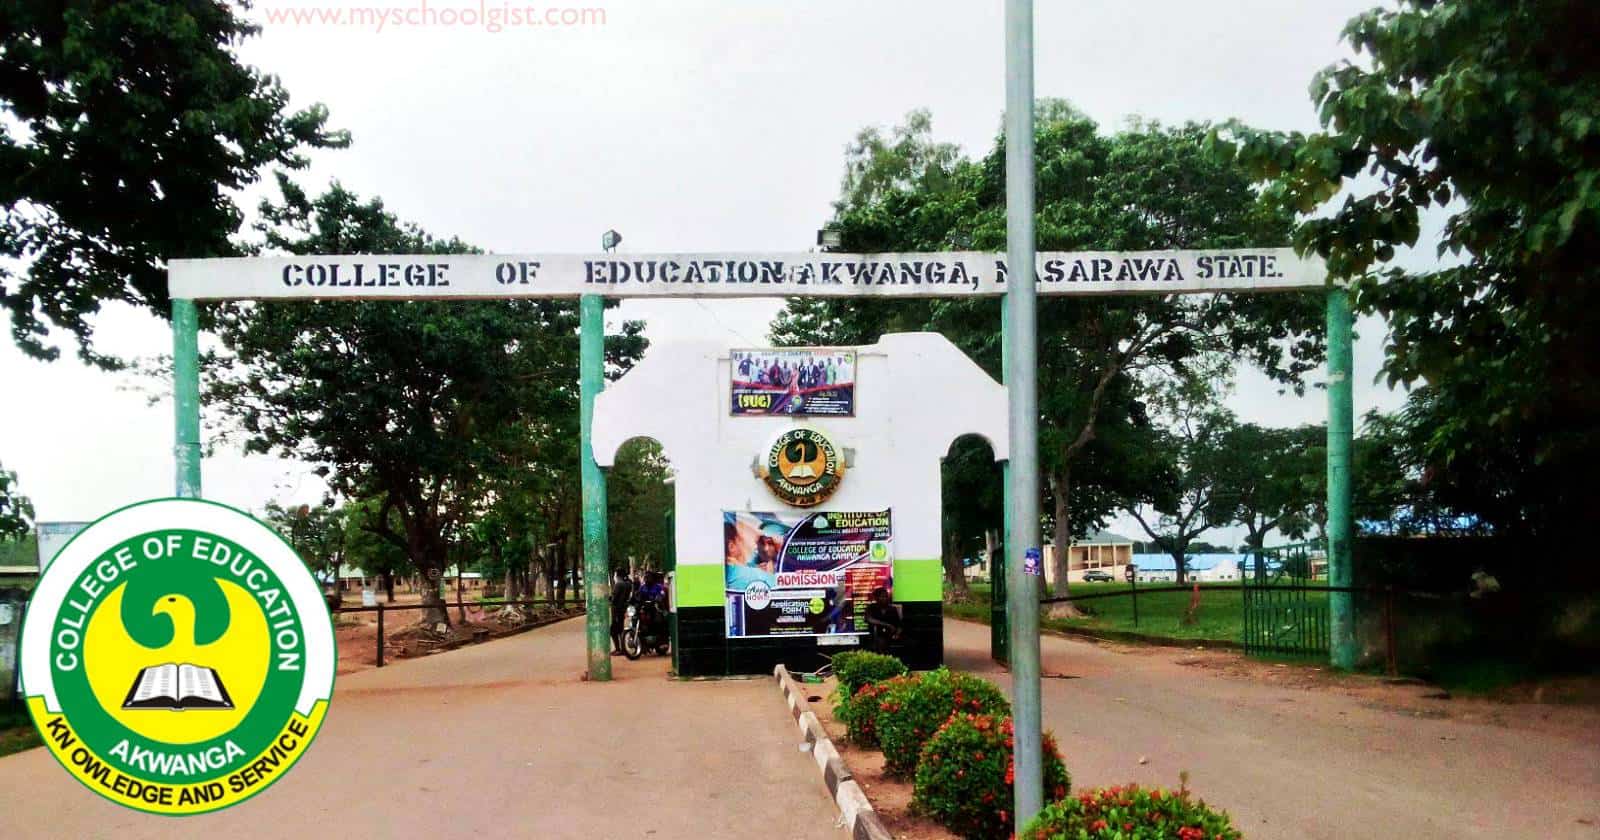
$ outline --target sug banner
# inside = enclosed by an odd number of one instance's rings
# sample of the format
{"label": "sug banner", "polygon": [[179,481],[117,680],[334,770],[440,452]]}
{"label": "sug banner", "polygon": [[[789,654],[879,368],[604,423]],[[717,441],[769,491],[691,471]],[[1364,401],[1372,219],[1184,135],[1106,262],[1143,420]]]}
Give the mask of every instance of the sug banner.
{"label": "sug banner", "polygon": [[733,350],[731,356],[731,415],[736,416],[854,416],[856,352],[852,349],[810,348]]}

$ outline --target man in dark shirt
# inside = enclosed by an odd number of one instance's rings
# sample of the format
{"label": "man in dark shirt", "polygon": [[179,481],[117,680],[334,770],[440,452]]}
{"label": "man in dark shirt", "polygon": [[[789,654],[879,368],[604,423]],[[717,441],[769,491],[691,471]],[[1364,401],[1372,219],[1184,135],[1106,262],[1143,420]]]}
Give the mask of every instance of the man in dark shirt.
{"label": "man in dark shirt", "polygon": [[871,649],[880,653],[888,653],[890,642],[900,638],[902,623],[900,612],[891,601],[887,588],[877,586],[872,593],[870,602],[865,611],[865,617],[867,622]]}
{"label": "man in dark shirt", "polygon": [[626,609],[634,592],[633,585],[623,570],[617,570],[611,596],[611,625],[610,632],[613,643],[612,655],[622,655],[622,639]]}

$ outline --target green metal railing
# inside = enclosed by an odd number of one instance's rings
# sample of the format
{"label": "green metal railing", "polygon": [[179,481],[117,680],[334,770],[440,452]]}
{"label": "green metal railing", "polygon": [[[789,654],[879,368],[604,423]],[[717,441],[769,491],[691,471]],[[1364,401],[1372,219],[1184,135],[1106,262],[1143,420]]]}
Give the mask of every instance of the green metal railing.
{"label": "green metal railing", "polygon": [[1316,558],[1328,556],[1321,540],[1255,550],[1242,562],[1240,572],[1243,616],[1242,641],[1246,653],[1251,655],[1299,658],[1327,658],[1330,649],[1329,596],[1317,591],[1315,572]]}

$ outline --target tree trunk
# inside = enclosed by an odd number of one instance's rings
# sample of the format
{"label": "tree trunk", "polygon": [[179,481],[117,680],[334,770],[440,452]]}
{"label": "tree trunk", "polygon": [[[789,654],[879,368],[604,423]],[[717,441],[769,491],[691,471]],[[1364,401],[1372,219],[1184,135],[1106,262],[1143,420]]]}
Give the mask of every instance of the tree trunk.
{"label": "tree trunk", "polygon": [[568,581],[568,566],[569,562],[567,540],[563,539],[556,544],[556,592],[555,599],[558,607],[564,607],[567,595]]}
{"label": "tree trunk", "polygon": [[394,590],[395,586],[395,576],[393,571],[385,571],[381,573],[382,584],[385,590],[388,603],[394,603],[396,599]]}
{"label": "tree trunk", "polygon": [[421,603],[424,607],[419,623],[431,629],[441,623],[449,627],[450,621],[445,601],[441,593],[444,571],[447,564],[446,550],[437,534],[426,534],[419,528],[412,526],[407,528],[408,550],[421,578]]}
{"label": "tree trunk", "polygon": [[[1069,584],[1071,536],[1070,501],[1070,466],[1063,466],[1048,479],[1053,502],[1054,526],[1052,536],[1053,557],[1052,562],[1052,574],[1055,581],[1052,595],[1056,597],[1066,596],[1070,590]],[[1083,612],[1070,602],[1052,604],[1049,613],[1052,618],[1082,618]]]}
{"label": "tree trunk", "polygon": [[959,548],[960,542],[958,537],[953,534],[946,537],[943,564],[948,587],[945,597],[946,602],[955,603],[969,601],[971,596],[965,576],[963,564]]}

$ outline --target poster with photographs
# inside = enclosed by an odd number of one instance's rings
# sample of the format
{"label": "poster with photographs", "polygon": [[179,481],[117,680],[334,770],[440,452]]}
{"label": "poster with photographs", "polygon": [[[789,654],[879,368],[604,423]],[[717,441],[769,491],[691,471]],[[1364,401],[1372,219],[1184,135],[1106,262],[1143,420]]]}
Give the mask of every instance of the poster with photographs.
{"label": "poster with photographs", "polygon": [[854,416],[856,352],[852,349],[806,348],[735,350],[731,356],[731,413],[735,416]]}
{"label": "poster with photographs", "polygon": [[723,512],[727,635],[728,639],[785,636],[859,635],[868,633],[865,613],[877,589],[892,597],[893,542],[890,511],[872,512],[777,513],[732,511]]}

